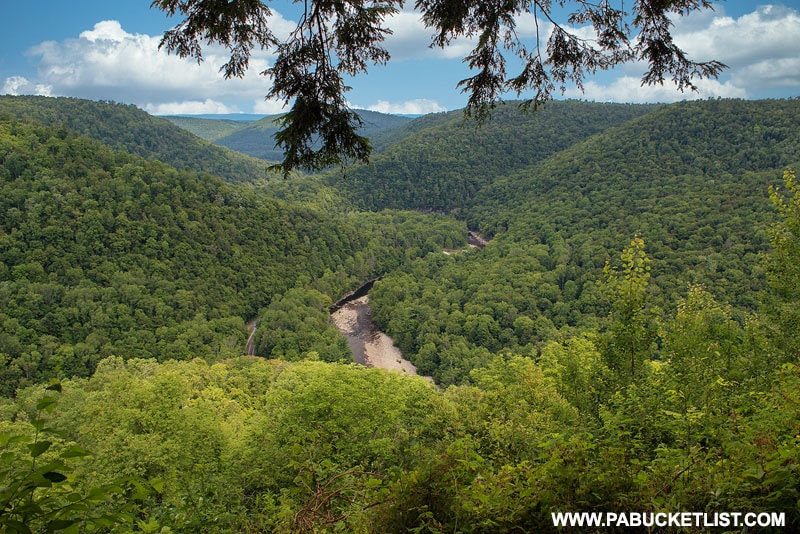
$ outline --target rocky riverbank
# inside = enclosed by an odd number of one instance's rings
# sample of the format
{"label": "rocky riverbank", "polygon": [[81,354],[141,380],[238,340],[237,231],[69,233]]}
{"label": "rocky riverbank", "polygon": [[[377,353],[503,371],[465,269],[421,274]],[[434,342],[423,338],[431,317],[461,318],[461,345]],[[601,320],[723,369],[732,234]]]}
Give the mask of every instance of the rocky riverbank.
{"label": "rocky riverbank", "polygon": [[370,317],[369,308],[369,297],[365,295],[344,304],[331,315],[333,323],[347,338],[356,362],[369,367],[376,367],[395,370],[413,375],[417,374],[415,366],[409,361],[404,359],[399,349],[395,347],[391,338],[379,330]]}

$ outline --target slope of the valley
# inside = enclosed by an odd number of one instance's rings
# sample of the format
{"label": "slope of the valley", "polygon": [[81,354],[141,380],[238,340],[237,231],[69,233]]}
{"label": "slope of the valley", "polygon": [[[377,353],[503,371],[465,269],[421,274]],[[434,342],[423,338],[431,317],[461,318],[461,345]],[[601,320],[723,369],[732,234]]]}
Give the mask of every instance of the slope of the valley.
{"label": "slope of the valley", "polygon": [[177,170],[165,164],[114,150],[59,126],[45,126],[28,118],[18,120],[8,114],[0,120],[0,322],[4,326],[0,338],[2,393],[11,394],[16,386],[56,376],[89,375],[98,361],[111,354],[128,358],[182,359],[200,357],[213,360],[239,353],[246,337],[244,323],[286,290],[315,282],[316,291],[325,291],[319,308],[354,285],[415,256],[465,241],[464,223],[412,214],[395,214],[384,222],[379,215],[333,214],[255,194],[250,187],[227,183],[211,174]]}
{"label": "slope of the valley", "polygon": [[[494,239],[480,254],[429,259],[384,278],[371,293],[372,312],[379,325],[392,336],[420,371],[446,383],[466,380],[470,369],[488,362],[492,354],[506,349],[534,355],[543,342],[568,336],[569,332],[601,328],[613,307],[601,290],[605,263],[617,264],[619,255],[638,235],[652,261],[648,292],[651,303],[668,315],[685,295],[689,284],[701,284],[720,301],[731,305],[739,321],[758,309],[760,292],[766,287],[762,257],[769,249],[767,229],[778,218],[769,198],[769,186],[781,184],[782,171],[800,163],[797,130],[800,119],[800,100],[764,101],[722,101],[689,102],[662,107],[577,143],[533,165],[512,172],[481,189],[463,213],[470,227]],[[409,196],[428,189],[425,180],[418,191],[409,183]]]}
{"label": "slope of the valley", "polygon": [[27,117],[47,125],[60,126],[105,144],[116,150],[123,150],[146,158],[162,161],[178,169],[212,173],[230,182],[251,182],[265,176],[267,164],[217,145],[198,137],[164,119],[153,116],[134,106],[110,102],[101,102],[72,98],[58,98],[34,96],[0,96],[0,114],[7,113],[17,117]]}
{"label": "slope of the valley", "polygon": [[783,170],[800,164],[800,147],[797,143],[797,125],[800,121],[800,100],[757,101],[717,100],[672,104],[591,138],[549,158],[539,164],[496,181],[478,195],[468,217],[469,223],[490,235],[501,231],[517,242],[566,243],[573,264],[600,267],[635,234],[643,236],[656,260],[655,273],[665,275],[662,290],[672,295],[691,280],[710,284],[719,298],[752,309],[754,301],[744,287],[753,288],[763,283],[757,255],[767,249],[766,227],[777,217],[768,197],[768,186],[780,184]]}
{"label": "slope of the valley", "polygon": [[462,111],[423,116],[377,140],[379,149],[368,165],[356,165],[343,176],[339,171],[326,176],[327,182],[337,187],[354,205],[371,210],[390,208],[431,210],[458,213],[471,204],[473,197],[496,178],[530,166],[586,138],[653,110],[655,106],[643,105],[595,104],[573,101],[553,101],[533,112],[526,113],[514,102],[498,106],[493,112],[492,117],[479,126],[473,121],[465,119]]}

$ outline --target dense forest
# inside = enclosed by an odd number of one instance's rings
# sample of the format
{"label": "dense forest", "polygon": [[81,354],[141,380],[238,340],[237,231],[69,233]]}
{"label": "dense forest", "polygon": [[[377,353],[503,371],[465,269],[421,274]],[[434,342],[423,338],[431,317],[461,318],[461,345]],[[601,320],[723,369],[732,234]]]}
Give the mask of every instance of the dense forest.
{"label": "dense forest", "polygon": [[[221,358],[238,353],[246,336],[244,321],[296,284],[313,281],[335,297],[363,279],[385,272],[411,256],[465,241],[464,224],[442,218],[399,215],[404,221],[385,226],[382,237],[361,229],[369,226],[344,215],[334,218],[311,209],[256,195],[246,187],[234,187],[209,174],[183,171],[108,148],[64,129],[10,118],[0,121],[1,186],[0,253],[2,260],[0,302],[2,373],[2,393],[12,394],[17,385],[34,383],[57,375],[89,375],[100,358],[111,355],[164,359]],[[365,214],[360,218],[377,221],[382,216]]]}
{"label": "dense forest", "polygon": [[[794,170],[800,162],[800,100],[708,101],[656,106],[553,102],[529,116],[509,102],[478,130],[453,112],[403,120],[374,133],[376,152],[370,165],[289,178],[224,174],[194,157],[239,158],[130,106],[65,99],[2,97],[0,103],[0,524],[2,532],[371,532],[752,531],[743,525],[555,527],[550,514],[558,512],[744,513],[783,514],[785,532],[800,528],[800,195]],[[428,379],[353,364],[346,340],[331,323],[330,304],[361,284],[379,277],[370,292],[371,316]],[[484,248],[466,247],[468,227],[490,240]],[[249,322],[257,320],[252,356],[244,355]],[[204,123],[207,133],[231,127]],[[155,127],[163,150],[152,150]]]}
{"label": "dense forest", "polygon": [[150,159],[159,160],[181,170],[190,170],[210,173],[232,182],[250,182],[265,176],[267,166],[263,162],[199,139],[185,131],[174,127],[165,119],[152,116],[134,106],[108,102],[95,102],[73,98],[53,98],[34,96],[0,96],[0,113],[9,113],[18,117],[24,116],[47,125],[58,127],[87,136],[114,149],[125,151]]}
{"label": "dense forest", "polygon": [[[767,286],[761,257],[769,248],[767,228],[778,218],[767,193],[770,186],[780,185],[783,170],[800,161],[797,131],[800,109],[796,101],[712,101],[668,106],[582,141],[526,169],[497,177],[478,193],[464,214],[470,226],[489,236],[497,235],[492,245],[477,257],[430,258],[413,266],[411,272],[395,271],[372,292],[374,317],[416,364],[448,383],[465,378],[476,363],[503,347],[534,356],[542,342],[589,328],[597,328],[612,309],[599,284],[604,266],[637,235],[641,237],[652,260],[651,283],[647,293],[651,304],[670,314],[691,284],[701,284],[716,298],[734,308],[730,311],[741,323],[759,307],[759,291]],[[473,358],[445,358],[453,348],[462,355],[468,347]],[[532,324],[521,334],[518,321]]]}
{"label": "dense forest", "polygon": [[459,210],[471,205],[479,191],[499,177],[530,166],[595,134],[652,110],[655,106],[641,105],[588,105],[578,102],[554,102],[531,113],[523,112],[516,103],[510,102],[495,109],[491,119],[481,124],[465,119],[461,111],[426,116],[402,127],[383,132],[376,142],[376,147],[384,147],[371,160],[370,164],[356,167],[343,178],[340,173],[330,173],[329,178],[355,205],[368,209],[381,209],[387,207],[407,209],[430,209],[458,214]]}

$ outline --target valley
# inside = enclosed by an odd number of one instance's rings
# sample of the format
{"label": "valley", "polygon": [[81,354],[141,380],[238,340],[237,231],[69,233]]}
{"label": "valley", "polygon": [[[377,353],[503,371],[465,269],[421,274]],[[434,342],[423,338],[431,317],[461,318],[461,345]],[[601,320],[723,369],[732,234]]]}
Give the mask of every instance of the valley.
{"label": "valley", "polygon": [[255,122],[151,116],[129,105],[64,98],[1,96],[0,101],[0,374],[0,515],[36,502],[49,518],[28,520],[36,532],[58,525],[112,532],[555,532],[550,512],[612,510],[782,513],[788,529],[799,527],[800,436],[800,196],[794,171],[800,164],[800,100],[713,100],[649,106],[553,100],[532,114],[507,101],[479,129],[458,111],[409,118],[364,114],[375,150],[369,163],[286,177],[267,172],[273,115]]}

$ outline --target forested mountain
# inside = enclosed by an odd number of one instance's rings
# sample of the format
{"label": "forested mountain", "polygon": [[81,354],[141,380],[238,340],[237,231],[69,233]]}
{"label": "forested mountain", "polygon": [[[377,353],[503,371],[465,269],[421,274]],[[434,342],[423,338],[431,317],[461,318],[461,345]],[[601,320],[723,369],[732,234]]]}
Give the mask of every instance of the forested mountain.
{"label": "forested mountain", "polygon": [[466,120],[462,111],[420,117],[379,142],[385,148],[371,158],[370,165],[349,168],[346,178],[335,172],[327,177],[328,182],[336,186],[356,205],[365,209],[399,208],[457,212],[471,204],[474,196],[494,179],[519,169],[526,168],[599,132],[653,110],[654,106],[638,105],[606,105],[569,101],[548,103],[533,113],[522,112],[517,103],[510,102],[495,109],[491,119],[478,126],[474,121]]}
{"label": "forested mountain", "polygon": [[[555,101],[533,115],[520,115],[513,104],[498,109],[493,120],[476,131],[452,113],[421,117],[377,138],[373,164],[343,173],[265,179],[242,185],[112,149],[72,131],[64,119],[47,127],[31,117],[50,114],[51,101],[30,99],[31,112],[0,115],[0,395],[0,528],[9,531],[438,533],[751,531],[755,520],[774,523],[765,532],[800,530],[800,188],[791,168],[799,163],[800,101],[705,101],[653,107]],[[332,300],[381,274],[370,292],[371,317],[435,385],[424,379],[351,364],[345,341],[329,320]],[[551,513],[612,512],[618,520],[603,527],[557,527]],[[703,515],[699,528],[657,524],[679,511]],[[243,356],[247,320],[259,318],[254,357]],[[465,248],[466,225],[492,239],[484,248]],[[386,210],[386,206],[418,207],[419,211]]]}
{"label": "forested mountain", "polygon": [[[217,144],[254,157],[271,161],[279,161],[283,159],[283,153],[276,148],[274,136],[280,127],[277,122],[281,115],[271,115],[255,121],[214,120],[178,117],[164,117],[175,124],[201,137]],[[410,118],[364,110],[356,110],[364,124],[359,130],[359,134],[370,138],[392,131],[409,122]]]}
{"label": "forested mountain", "polygon": [[197,136],[209,141],[213,142],[230,134],[256,121],[254,120],[238,120],[218,118],[192,117],[182,116],[164,116],[162,117],[179,127],[192,133]]}
{"label": "forested mountain", "polygon": [[160,160],[180,170],[186,169],[211,173],[231,182],[250,182],[264,176],[266,169],[264,163],[215,145],[197,137],[161,118],[153,117],[135,106],[109,102],[98,102],[72,98],[57,98],[33,96],[0,96],[0,114],[7,113],[17,117],[29,117],[46,125],[59,126],[87,136],[117,150],[122,150],[150,159]]}
{"label": "forested mountain", "polygon": [[797,100],[751,102],[731,100],[677,103],[636,119],[569,148],[534,167],[496,181],[478,195],[468,217],[471,224],[490,235],[501,230],[516,242],[540,241],[549,245],[561,240],[573,256],[572,264],[601,266],[609,252],[624,247],[624,236],[642,235],[656,262],[653,270],[662,291],[674,297],[687,282],[702,282],[726,302],[753,309],[752,289],[763,283],[756,256],[767,249],[766,230],[776,215],[765,193],[770,185],[779,184],[784,169],[800,164],[800,147],[797,142],[797,125],[800,121],[800,107]]}
{"label": "forested mountain", "polygon": [[394,272],[373,289],[373,315],[418,367],[447,383],[467,379],[470,370],[503,349],[534,355],[541,344],[587,328],[597,328],[612,310],[612,303],[598,286],[605,264],[635,236],[642,237],[653,266],[648,293],[651,304],[670,314],[690,284],[703,284],[712,295],[731,306],[739,320],[758,309],[760,291],[767,285],[760,256],[769,249],[767,229],[777,216],[767,194],[770,186],[780,184],[783,169],[800,163],[796,124],[800,124],[800,101],[712,101],[677,104],[659,109],[577,143],[530,167],[496,179],[479,192],[465,214],[469,225],[497,239],[479,255],[427,259],[406,273]]}
{"label": "forested mountain", "polygon": [[[671,180],[700,177],[696,188],[705,186],[712,192],[714,186],[739,181],[742,174],[765,171],[779,172],[800,161],[800,148],[797,143],[797,127],[800,111],[797,100],[753,101],[733,100],[710,100],[698,102],[684,102],[661,108],[580,142],[527,169],[507,174],[478,195],[472,208],[474,223],[489,229],[505,224],[517,212],[524,211],[535,201],[545,201],[536,210],[548,211],[554,199],[570,196],[576,201],[606,197],[615,204],[623,206],[637,200],[651,203],[671,190],[676,197],[693,190]],[[663,189],[657,193],[646,189],[651,185]],[[598,214],[605,211],[608,206],[597,207]],[[565,212],[561,207],[554,211]]]}
{"label": "forested mountain", "polygon": [[97,361],[108,355],[178,359],[200,357],[215,359],[237,353],[245,338],[244,321],[299,280],[314,281],[333,298],[359,282],[398,265],[413,248],[421,253],[466,240],[462,223],[442,221],[441,231],[431,232],[431,220],[413,220],[386,228],[381,240],[363,232],[345,216],[340,217],[254,195],[250,189],[228,185],[210,174],[176,170],[164,164],[113,150],[60,127],[47,127],[32,121],[7,118],[0,122],[0,259],[0,303],[2,392],[10,395],[18,384],[64,375],[89,375]]}

